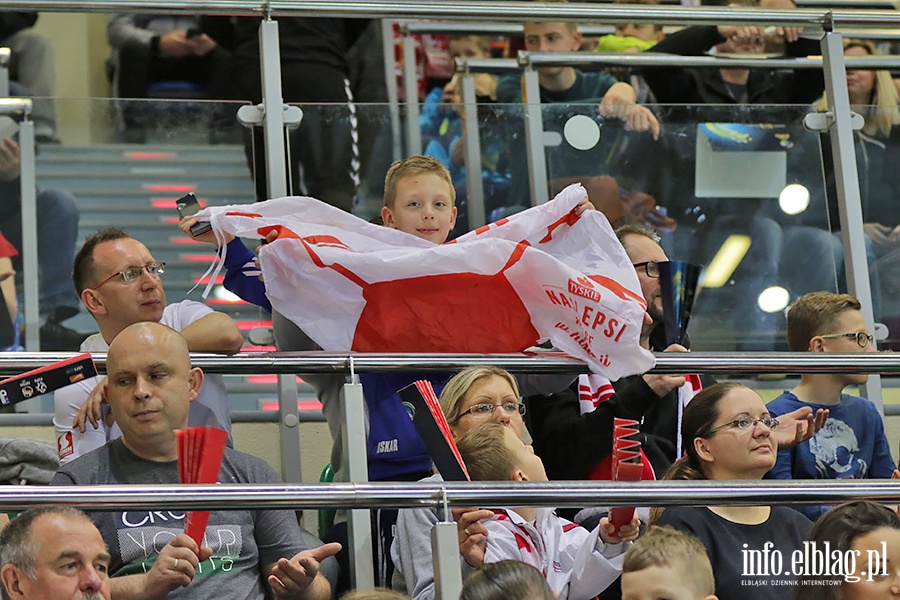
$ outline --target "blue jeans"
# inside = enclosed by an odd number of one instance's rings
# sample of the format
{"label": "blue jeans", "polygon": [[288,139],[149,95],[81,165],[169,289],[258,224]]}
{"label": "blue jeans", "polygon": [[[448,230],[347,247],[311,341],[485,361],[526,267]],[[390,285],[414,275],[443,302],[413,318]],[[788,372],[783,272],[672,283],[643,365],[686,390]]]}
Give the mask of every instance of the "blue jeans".
{"label": "blue jeans", "polygon": [[[72,281],[72,272],[78,228],[79,212],[74,198],[68,193],[57,190],[44,190],[37,193],[37,228],[40,311],[42,315],[53,315],[57,307],[71,307],[77,310],[81,306]],[[19,200],[9,211],[0,218],[0,231],[21,253],[22,241],[21,205]],[[22,269],[21,254],[16,260],[16,269]]]}

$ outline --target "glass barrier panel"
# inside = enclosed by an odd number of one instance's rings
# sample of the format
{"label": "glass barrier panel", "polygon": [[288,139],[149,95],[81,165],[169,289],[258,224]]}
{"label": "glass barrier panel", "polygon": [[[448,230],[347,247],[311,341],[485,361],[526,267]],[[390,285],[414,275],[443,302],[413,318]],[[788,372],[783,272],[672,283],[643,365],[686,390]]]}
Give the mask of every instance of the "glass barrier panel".
{"label": "glass barrier panel", "polygon": [[[598,102],[579,104],[551,104],[542,106],[543,146],[550,197],[574,181],[584,184],[594,205],[605,213],[614,226],[640,224],[654,228],[669,259],[690,261],[705,267],[690,329],[694,349],[763,351],[786,350],[783,309],[794,299],[810,291],[845,289],[841,249],[833,214],[826,209],[821,144],[818,135],[803,128],[802,118],[810,109],[804,106],[652,106],[661,126],[658,140],[649,132],[629,131],[622,120],[601,117]],[[512,212],[530,204],[523,106],[504,106],[508,122],[507,143],[512,191],[504,209]]]}
{"label": "glass barrier panel", "polygon": [[[695,350],[785,350],[783,306],[812,289],[844,290],[846,286],[833,190],[828,140],[802,128],[806,106],[654,106],[661,123],[661,137],[626,130],[621,121],[601,118],[596,104],[543,106],[544,151],[551,194],[573,180],[587,185],[593,202],[616,224],[643,223],[654,227],[669,258],[693,261],[707,268],[690,330]],[[204,204],[241,204],[255,201],[254,173],[264,181],[262,164],[254,155],[260,146],[243,126],[225,124],[242,104],[195,101],[146,101],[127,105],[141,120],[137,135],[126,126],[123,103],[113,100],[56,99],[61,114],[80,115],[81,131],[68,122],[61,143],[39,143],[37,175],[42,198],[62,193],[73,200],[78,213],[75,247],[90,233],[109,225],[121,226],[146,243],[156,259],[168,263],[164,279],[168,302],[201,298],[202,286],[188,293],[201,280],[214,254],[213,247],[189,240],[178,230],[174,200],[192,190]],[[353,211],[366,220],[381,214],[384,173],[405,144],[399,114],[384,104],[357,104],[351,111],[346,105],[300,105],[305,123],[316,128],[308,139],[302,125],[290,134],[287,156],[293,164],[291,186],[302,194],[317,184],[344,203],[343,182],[359,180]],[[893,137],[863,132],[857,147],[877,314],[888,323],[900,315],[896,306],[894,218],[888,204],[896,160]],[[522,105],[491,105],[478,108],[482,178],[487,218],[493,220],[530,206],[525,137],[525,111]],[[57,320],[68,329],[89,334],[98,330],[68,282],[70,259],[57,249],[71,223],[53,227],[55,257],[65,276],[52,277],[41,267],[41,295],[49,317],[57,306],[79,307],[76,317]],[[467,231],[465,166],[460,147],[464,115],[450,106],[430,136],[423,135],[426,149],[440,145],[452,173],[461,209],[456,234]],[[240,320],[244,330],[269,324],[269,314],[233,298],[216,285],[208,303]],[[308,181],[327,158],[340,176],[335,184]],[[323,146],[310,154],[304,139]],[[38,209],[44,219],[53,212]]]}

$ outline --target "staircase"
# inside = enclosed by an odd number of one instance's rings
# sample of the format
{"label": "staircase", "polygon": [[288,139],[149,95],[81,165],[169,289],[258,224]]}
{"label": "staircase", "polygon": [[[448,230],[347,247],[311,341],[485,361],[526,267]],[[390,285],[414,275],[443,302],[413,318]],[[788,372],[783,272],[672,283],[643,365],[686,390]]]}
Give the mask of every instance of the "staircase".
{"label": "staircase", "polygon": [[[177,228],[179,220],[175,208],[176,199],[188,192],[194,192],[202,206],[252,203],[256,197],[242,147],[235,145],[151,145],[42,146],[37,159],[37,179],[39,187],[66,190],[74,195],[80,210],[79,246],[88,235],[106,226],[119,226],[146,245],[155,259],[167,263],[163,279],[168,303],[189,299],[203,302],[202,294],[207,280],[201,279],[216,253],[212,246],[191,240]],[[276,399],[274,376],[245,377],[227,376],[226,380],[233,410],[258,410]],[[212,307],[233,317],[246,335],[251,328],[271,325],[269,314],[238,299],[217,284],[206,302]],[[67,322],[68,326],[83,331],[98,331],[93,318],[82,308],[82,313]],[[317,408],[307,392],[304,396],[303,408]],[[275,348],[251,346],[247,343],[244,351],[272,350]]]}

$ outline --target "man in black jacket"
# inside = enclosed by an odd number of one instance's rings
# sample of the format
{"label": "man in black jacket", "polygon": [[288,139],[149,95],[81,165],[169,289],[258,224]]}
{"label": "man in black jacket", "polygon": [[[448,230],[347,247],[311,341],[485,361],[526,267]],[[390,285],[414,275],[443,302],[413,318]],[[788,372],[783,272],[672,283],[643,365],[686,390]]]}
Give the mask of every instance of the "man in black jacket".
{"label": "man in black jacket", "polygon": [[[660,103],[673,104],[809,104],[819,98],[824,88],[823,72],[818,69],[800,69],[793,71],[739,68],[676,68],[658,67],[645,69],[642,74]],[[717,54],[737,54],[752,55],[764,53],[765,47],[764,30],[754,27],[739,27],[723,25],[689,27],[669,35],[653,48],[654,52],[691,56],[702,56],[715,47]],[[784,49],[789,57],[801,57],[820,54],[819,42],[790,35]],[[735,118],[733,108],[728,113],[731,119]]]}
{"label": "man in black jacket", "polygon": [[[594,411],[581,414],[577,382],[563,391],[547,396],[534,396],[524,399],[528,408],[526,420],[536,453],[542,457],[550,480],[577,480],[587,478],[598,463],[612,452],[613,422],[615,417],[634,419],[642,422],[641,435],[642,448],[658,479],[680,454],[680,449],[676,449],[678,437],[679,390],[685,385],[686,377],[682,375],[645,374],[627,377],[612,383],[615,393],[598,404]],[[658,242],[658,237],[651,229],[641,226],[626,225],[617,230],[617,236],[635,267],[652,322],[644,327],[641,338],[642,347],[655,351],[687,352],[687,348],[677,345],[665,346],[658,264],[669,260]],[[703,385],[714,384],[713,378],[703,376]]]}
{"label": "man in black jacket", "polygon": [[[357,114],[351,91],[347,52],[370,22],[364,19],[290,17],[278,19],[283,100],[288,103],[301,103],[304,114],[300,126],[290,132],[290,156],[291,194],[309,195],[349,212],[353,206],[359,182],[359,149],[357,141]],[[261,102],[261,77],[258,32],[261,19],[241,16],[234,23],[235,83],[239,97]],[[255,166],[257,201],[270,198],[266,185],[264,145],[260,128],[255,128],[253,145],[246,144],[249,162]]]}

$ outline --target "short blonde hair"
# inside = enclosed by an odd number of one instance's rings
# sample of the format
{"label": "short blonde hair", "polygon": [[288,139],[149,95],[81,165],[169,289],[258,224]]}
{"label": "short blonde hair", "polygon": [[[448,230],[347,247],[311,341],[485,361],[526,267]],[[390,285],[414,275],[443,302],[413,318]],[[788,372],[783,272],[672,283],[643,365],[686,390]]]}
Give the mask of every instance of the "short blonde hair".
{"label": "short blonde hair", "polygon": [[684,575],[684,580],[689,583],[699,595],[706,596],[715,593],[714,575],[707,551],[698,538],[667,526],[651,526],[625,553],[622,574],[637,572],[653,567],[670,567],[675,568]]}
{"label": "short blonde hair", "polygon": [[478,365],[465,368],[452,378],[443,389],[439,399],[440,405],[449,425],[454,425],[459,421],[462,401],[472,385],[479,380],[495,376],[500,377],[506,381],[511,387],[515,396],[520,396],[516,380],[509,372],[502,368],[489,365]]}
{"label": "short blonde hair", "polygon": [[489,421],[473,428],[464,434],[457,442],[458,449],[472,481],[508,481],[519,466],[517,457],[514,451],[506,442],[506,426],[494,421]]}
{"label": "short blonde hair", "polygon": [[848,310],[861,310],[861,305],[858,299],[848,294],[838,294],[830,292],[820,291],[806,294],[800,298],[790,306],[787,312],[787,334],[790,351],[800,352],[809,350],[809,341],[815,336],[834,333],[835,322],[839,315]]}
{"label": "short blonde hair", "polygon": [[396,197],[398,181],[404,178],[424,174],[434,174],[446,181],[450,189],[451,203],[455,205],[456,194],[449,171],[441,162],[432,157],[421,155],[415,155],[407,158],[394,161],[387,172],[385,179],[385,187],[383,201],[385,207],[392,208]]}

